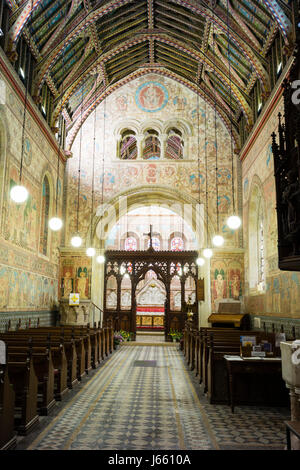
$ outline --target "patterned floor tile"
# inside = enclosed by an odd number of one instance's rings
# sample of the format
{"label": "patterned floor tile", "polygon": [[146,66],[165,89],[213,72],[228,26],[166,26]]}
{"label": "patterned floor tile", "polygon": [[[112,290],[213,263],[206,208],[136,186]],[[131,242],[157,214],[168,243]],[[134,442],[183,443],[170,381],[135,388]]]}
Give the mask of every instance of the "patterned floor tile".
{"label": "patterned floor tile", "polygon": [[237,407],[233,416],[228,405],[209,405],[195,377],[186,367],[184,358],[178,348],[162,346],[137,346],[133,348],[124,344],[104,365],[92,373],[87,380],[83,380],[78,391],[74,391],[67,400],[58,407],[53,417],[49,416],[36,434],[19,440],[18,448],[24,449],[49,450],[79,449],[90,450],[141,450],[145,449],[156,450],[165,449],[171,450],[258,449],[283,449],[285,442],[284,420],[289,418],[289,410],[259,407]]}

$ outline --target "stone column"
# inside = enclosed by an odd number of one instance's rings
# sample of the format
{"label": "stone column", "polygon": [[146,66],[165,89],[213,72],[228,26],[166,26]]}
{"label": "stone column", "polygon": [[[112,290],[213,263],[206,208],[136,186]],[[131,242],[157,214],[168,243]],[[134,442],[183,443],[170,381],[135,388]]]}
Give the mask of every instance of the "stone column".
{"label": "stone column", "polygon": [[143,158],[143,142],[144,138],[143,134],[139,134],[136,136],[137,146],[137,159],[140,160]]}
{"label": "stone column", "polygon": [[160,159],[163,160],[166,158],[166,148],[168,135],[166,134],[161,134],[159,137],[160,142],[161,146],[161,154]]}

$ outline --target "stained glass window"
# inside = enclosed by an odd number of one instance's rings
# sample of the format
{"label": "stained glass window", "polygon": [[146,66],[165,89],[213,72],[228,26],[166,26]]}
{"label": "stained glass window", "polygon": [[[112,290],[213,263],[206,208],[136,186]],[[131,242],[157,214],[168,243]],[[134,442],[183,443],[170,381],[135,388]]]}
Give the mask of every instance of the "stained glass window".
{"label": "stained glass window", "polygon": [[[152,246],[156,252],[157,251],[160,249],[160,242],[159,238],[155,237],[152,237]],[[150,238],[148,241],[148,249],[150,245]]]}
{"label": "stained glass window", "polygon": [[126,238],[124,246],[126,251],[133,251],[137,250],[137,240],[133,237],[130,237]]}
{"label": "stained glass window", "polygon": [[171,241],[171,250],[174,251],[183,251],[184,247],[184,243],[182,238],[178,237],[174,237]]}

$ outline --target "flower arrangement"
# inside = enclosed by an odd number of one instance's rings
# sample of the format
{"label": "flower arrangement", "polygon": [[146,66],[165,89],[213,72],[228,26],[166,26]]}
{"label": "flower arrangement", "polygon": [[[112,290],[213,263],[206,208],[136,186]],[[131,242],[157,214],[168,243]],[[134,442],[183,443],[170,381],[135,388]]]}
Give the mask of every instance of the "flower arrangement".
{"label": "flower arrangement", "polygon": [[124,338],[119,332],[115,332],[114,335],[114,345],[116,346],[123,342],[124,342]]}
{"label": "flower arrangement", "polygon": [[[134,333],[125,331],[124,330],[120,330],[120,331],[115,333],[115,337],[116,336],[118,337],[120,342],[128,341],[132,340],[132,338],[134,335]],[[122,340],[119,339],[122,338]]]}
{"label": "flower arrangement", "polygon": [[173,341],[180,341],[183,336],[183,333],[177,330],[170,329],[169,335],[172,337]]}

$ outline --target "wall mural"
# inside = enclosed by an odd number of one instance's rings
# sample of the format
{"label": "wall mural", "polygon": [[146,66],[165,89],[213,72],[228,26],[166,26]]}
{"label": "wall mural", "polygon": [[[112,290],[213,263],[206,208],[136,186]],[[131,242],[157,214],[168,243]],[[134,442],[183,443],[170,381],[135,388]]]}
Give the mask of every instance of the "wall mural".
{"label": "wall mural", "polygon": [[[220,215],[220,226],[223,227],[232,205],[232,184],[230,144],[229,135],[221,120],[217,118],[218,146],[218,172],[217,176],[219,187],[218,202],[215,187],[216,176],[215,165],[216,152],[213,109],[207,105],[207,140],[204,142],[205,128],[205,103],[190,90],[170,79],[153,74],[149,74],[124,85],[116,95],[107,96],[105,108],[105,149],[103,145],[104,105],[100,104],[97,109],[96,120],[95,203],[95,207],[101,202],[103,189],[104,202],[108,201],[119,193],[133,189],[138,186],[161,185],[192,196],[198,203],[200,186],[200,200],[205,200],[206,182],[205,147],[207,151],[208,163],[207,171],[208,175],[209,201],[208,209],[213,221],[218,208]],[[181,122],[193,131],[185,138],[185,149],[186,159],[171,163],[168,159],[151,163],[142,160],[120,161],[117,157],[117,139],[116,130],[130,128],[130,123],[137,127],[143,125],[143,129],[160,128],[172,118],[171,127]],[[92,167],[89,158],[84,158],[85,155],[93,155],[94,114],[91,114],[83,126],[81,146],[82,150],[79,211],[79,232],[85,237],[89,227],[89,213],[91,206]],[[79,132],[72,147],[73,158],[68,161],[67,231],[66,243],[69,244],[71,234],[76,226],[79,151],[80,145],[80,134]],[[239,246],[239,238],[237,234],[224,228],[224,237],[234,246]],[[199,137],[197,128],[198,122],[198,109],[199,111]],[[103,150],[105,154],[103,165]],[[234,190],[237,194],[237,184]]]}
{"label": "wall mural", "polygon": [[158,82],[149,81],[139,86],[136,92],[135,99],[137,106],[142,110],[146,112],[156,112],[162,110],[166,105],[168,101],[168,92],[165,86]]}
{"label": "wall mural", "polygon": [[90,298],[91,282],[91,260],[88,256],[65,255],[61,254],[61,264],[60,273],[61,285],[60,294],[62,299],[68,299],[70,293],[75,292],[80,294],[80,300],[86,300]]}
{"label": "wall mural", "polygon": [[212,281],[211,286],[212,312],[216,312],[218,303],[224,299],[241,300],[243,293],[243,254],[239,254],[217,253],[211,263],[211,277]]}
{"label": "wall mural", "polygon": [[[0,246],[0,308],[2,312],[6,311],[11,312],[11,319],[16,311],[52,310],[58,299],[58,252],[57,248],[60,244],[60,234],[52,234],[48,236],[48,249],[39,254],[39,237],[41,229],[41,220],[42,182],[46,169],[50,174],[56,174],[57,168],[57,154],[55,148],[50,143],[39,123],[28,113],[26,121],[26,128],[24,142],[24,154],[22,182],[29,191],[29,196],[25,204],[16,204],[9,198],[9,193],[12,186],[19,183],[20,158],[22,143],[22,130],[24,105],[10,83],[2,76],[5,83],[6,98],[2,107],[0,119],[7,124],[5,141],[6,145],[5,152],[7,159],[2,206],[0,207],[1,219]],[[59,182],[60,193],[62,197],[62,178]],[[58,205],[58,211],[61,212],[61,196]],[[63,164],[61,166],[61,178],[64,172]]]}
{"label": "wall mural", "polygon": [[[244,191],[244,205],[243,209],[244,215],[245,270],[245,311],[254,314],[287,317],[299,317],[300,309],[300,273],[281,271],[278,268],[277,235],[277,221],[273,156],[271,152],[271,135],[273,131],[277,132],[278,120],[277,116],[279,112],[283,113],[283,99],[281,98],[260,133],[258,138],[250,149],[243,161],[242,172]],[[249,237],[249,200],[251,196],[252,181],[257,181],[258,176],[261,183],[265,206],[264,229],[266,234],[264,246],[265,250],[265,287],[263,291],[256,289],[249,289],[249,264],[253,255],[249,251],[248,241]]]}
{"label": "wall mural", "polygon": [[0,309],[30,309],[34,308],[51,310],[57,301],[58,295],[57,280],[39,276],[35,274],[22,271],[12,268],[0,265]]}

